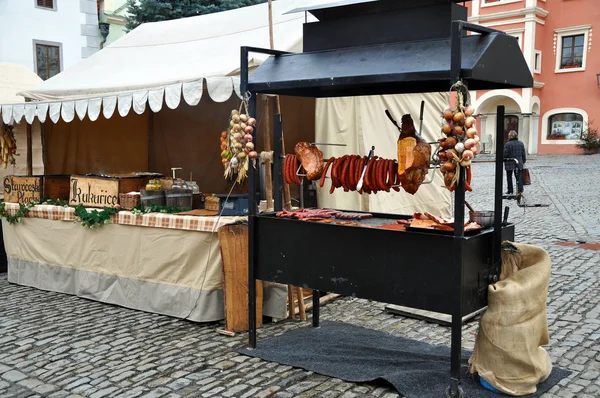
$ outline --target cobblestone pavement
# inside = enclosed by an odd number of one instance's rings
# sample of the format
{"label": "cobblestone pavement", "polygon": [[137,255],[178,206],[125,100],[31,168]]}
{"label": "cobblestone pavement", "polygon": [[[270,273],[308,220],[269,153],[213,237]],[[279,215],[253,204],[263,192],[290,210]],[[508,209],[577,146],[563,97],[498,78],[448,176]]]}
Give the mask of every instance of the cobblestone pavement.
{"label": "cobblestone pavement", "polygon": [[[217,325],[202,325],[158,315],[144,313],[64,295],[8,284],[4,274],[0,279],[0,397],[206,397],[398,397],[393,389],[384,384],[355,384],[239,355],[231,351],[247,339],[246,333],[228,337],[214,333]],[[553,263],[548,310],[551,338],[548,349],[555,364],[575,372],[543,397],[600,397],[600,291],[599,282],[600,252],[571,242],[600,242],[600,155],[592,156],[548,156],[532,158],[528,164],[532,172],[533,185],[526,187],[527,203],[548,203],[550,208],[519,208],[512,200],[510,220],[517,223],[518,241],[542,246],[550,253]],[[429,323],[387,314],[382,303],[343,297],[325,306],[322,311],[322,319],[344,321],[406,337],[438,344],[449,344],[449,329]],[[493,208],[493,164],[478,164],[474,172],[473,186],[476,193],[466,197],[472,205],[481,210]],[[286,321],[268,325],[259,332],[259,340],[308,324]],[[465,347],[473,347],[477,322],[469,322],[463,333]]]}

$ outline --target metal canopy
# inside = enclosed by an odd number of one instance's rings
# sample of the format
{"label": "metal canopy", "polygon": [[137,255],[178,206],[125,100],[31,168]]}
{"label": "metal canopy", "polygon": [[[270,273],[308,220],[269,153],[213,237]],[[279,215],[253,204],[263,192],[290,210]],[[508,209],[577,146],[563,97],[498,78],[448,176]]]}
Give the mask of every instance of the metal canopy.
{"label": "metal canopy", "polygon": [[[270,57],[249,77],[248,88],[250,92],[309,97],[331,97],[448,91],[451,85],[451,48],[450,39],[433,40],[349,48],[318,52],[280,55]],[[502,32],[462,37],[462,52],[461,77],[471,90],[533,87],[533,78],[516,39]]]}
{"label": "metal canopy", "polygon": [[376,13],[396,8],[403,8],[422,7],[435,4],[464,3],[471,0],[374,0],[341,0],[334,2],[325,4],[315,5],[293,9],[284,14],[289,14],[301,12],[309,12],[320,21],[348,16],[354,14]]}

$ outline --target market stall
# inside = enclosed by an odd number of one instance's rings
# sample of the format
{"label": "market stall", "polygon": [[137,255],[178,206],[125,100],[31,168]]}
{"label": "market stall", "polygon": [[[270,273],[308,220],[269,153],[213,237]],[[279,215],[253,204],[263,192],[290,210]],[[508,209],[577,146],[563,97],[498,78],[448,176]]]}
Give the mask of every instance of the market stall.
{"label": "market stall", "polygon": [[[2,162],[0,169],[0,178],[13,174],[25,174],[33,172],[39,173],[43,171],[43,166],[41,158],[41,137],[39,125],[31,126],[26,124],[14,125],[8,126],[11,118],[7,117],[6,124],[0,114],[0,134],[8,133],[20,144],[24,146],[18,149],[22,159],[27,159],[27,162],[23,161],[13,164]],[[16,94],[38,84],[42,81],[37,75],[23,65],[4,63],[0,63],[0,109],[3,104],[21,104],[25,102],[24,97]],[[2,238],[0,236],[0,273],[7,272],[7,259]]]}
{"label": "market stall", "polygon": [[[259,93],[313,97],[333,97],[454,90],[459,99],[454,109],[439,109],[438,128],[445,136],[437,142],[426,142],[409,114],[396,121],[382,105],[376,112],[398,126],[397,159],[381,158],[376,153],[349,153],[339,158],[324,158],[318,146],[300,143],[295,155],[287,155],[275,175],[274,187],[285,181],[300,183],[305,179],[320,178],[320,186],[326,179],[331,191],[360,192],[374,194],[396,188],[412,193],[420,190],[431,172],[442,174],[445,187],[455,195],[454,218],[449,219],[426,212],[402,215],[360,212],[351,214],[330,209],[316,209],[291,212],[276,208],[274,213],[257,214],[250,204],[249,231],[249,320],[254,319],[253,284],[255,279],[306,286],[319,291],[333,292],[452,315],[450,383],[445,395],[449,397],[463,396],[460,383],[462,317],[486,306],[487,288],[499,276],[501,240],[514,240],[514,226],[502,221],[502,150],[497,150],[495,202],[493,223],[475,222],[472,215],[465,224],[465,190],[472,190],[470,176],[477,171],[472,157],[480,150],[468,89],[531,87],[534,80],[515,39],[502,32],[466,23],[466,8],[445,0],[433,0],[423,4],[405,1],[382,1],[375,7],[371,1],[355,1],[346,5],[335,4],[299,10],[313,14],[320,22],[305,24],[304,47],[310,51],[299,54],[248,47],[242,47],[242,69],[250,52],[272,55],[251,75],[242,72],[242,92],[248,91],[250,99]],[[250,175],[250,203],[256,200],[256,176]],[[319,301],[314,301],[313,326],[319,326]],[[256,347],[256,330],[251,322],[249,345]],[[360,43],[350,41],[351,33],[361,27]],[[504,107],[498,107],[498,119],[503,120]],[[501,136],[503,128],[498,125],[497,134]],[[479,33],[467,37],[466,32]]]}
{"label": "market stall", "polygon": [[[243,96],[239,86],[239,43],[266,46],[269,38],[267,4],[261,5],[204,16],[142,25],[121,39],[68,70],[23,93],[36,101],[20,105],[10,104],[1,106],[2,117],[14,122],[41,126],[43,147],[44,175],[68,178],[74,175],[111,176],[150,171],[169,176],[172,168],[182,168],[177,175],[186,180],[194,180],[203,194],[246,193],[248,188],[223,177],[218,139],[221,131],[226,128],[232,109],[238,109]],[[32,245],[40,248],[44,241],[50,249],[33,253],[22,247],[24,240],[12,239],[10,264],[15,264],[8,281],[81,295],[134,308],[154,310],[139,302],[156,300],[140,283],[150,274],[150,282],[161,285],[165,302],[174,302],[165,286],[174,284],[162,271],[171,267],[190,269],[191,257],[184,252],[169,267],[161,261],[161,272],[153,273],[153,266],[136,254],[145,240],[157,237],[147,233],[158,225],[138,223],[149,215],[131,216],[131,212],[122,209],[119,214],[103,213],[102,218],[116,225],[103,225],[93,231],[82,230],[78,224],[55,222],[73,227],[72,234],[81,234],[107,242],[103,250],[106,256],[120,247],[112,232],[126,228],[136,237],[127,247],[130,258],[142,271],[129,270],[130,263],[117,267],[87,267],[85,260],[98,250],[90,247],[91,252],[81,252],[78,262],[63,266],[64,258],[51,254],[63,246],[45,235],[50,228],[38,228],[40,223],[47,225],[51,220],[37,218],[43,211],[34,206],[18,226],[5,224],[17,236],[36,224]],[[285,116],[286,153],[293,152],[296,141],[312,142],[325,138],[332,141],[333,126],[340,126],[335,142],[359,149],[375,135],[371,128],[363,128],[364,143],[354,142],[356,124],[344,125],[352,116],[368,122],[371,109],[381,100],[393,109],[406,109],[419,106],[420,100],[414,97],[389,96],[378,98],[330,98],[319,100],[281,96],[281,111]],[[333,195],[330,199],[340,197],[329,206],[351,209],[382,209],[395,213],[419,203],[436,214],[449,215],[450,195],[436,184],[430,184],[415,195],[404,195],[402,209],[389,200],[374,201],[367,196],[356,195],[351,202],[343,202],[348,197]],[[308,0],[282,0],[274,4],[275,46],[298,52],[302,47],[302,26],[306,19],[303,15],[285,13],[297,6],[320,2]],[[285,288],[266,284],[264,314],[278,318],[285,317]],[[178,214],[156,217],[192,239],[202,234],[216,234],[216,229],[189,230]],[[174,283],[181,298],[185,296],[189,280],[199,281],[194,275],[179,274],[182,281]],[[447,101],[447,94],[432,94],[425,105],[435,109]],[[203,253],[207,263],[214,264],[220,253],[209,245],[212,253]],[[258,54],[247,62],[251,71],[267,57]],[[262,136],[269,125],[258,117],[255,134]],[[263,96],[254,97],[259,113],[269,108]],[[215,225],[232,224],[240,219],[223,215]],[[194,315],[194,320],[212,320],[217,311]],[[91,291],[83,292],[77,288],[82,274]],[[424,125],[432,124],[436,117],[430,110],[425,116]],[[123,216],[136,218],[134,225],[118,222]],[[22,208],[6,206],[7,213],[14,217]],[[206,286],[195,283],[194,292],[200,297]],[[211,224],[210,216],[191,216],[202,219],[198,224]],[[72,199],[71,184],[66,197],[50,197],[50,199]],[[128,286],[129,295],[120,294],[118,286]],[[299,187],[292,185],[295,198],[299,197]],[[386,126],[390,138],[394,136],[393,127]],[[131,190],[140,192],[145,186],[146,182]],[[159,234],[176,233],[172,231],[151,231]],[[121,190],[115,196],[127,194],[130,190]],[[260,139],[255,149],[262,151]],[[186,312],[173,311],[175,317]],[[39,274],[45,266],[48,272]],[[61,212],[60,207],[50,213]]]}

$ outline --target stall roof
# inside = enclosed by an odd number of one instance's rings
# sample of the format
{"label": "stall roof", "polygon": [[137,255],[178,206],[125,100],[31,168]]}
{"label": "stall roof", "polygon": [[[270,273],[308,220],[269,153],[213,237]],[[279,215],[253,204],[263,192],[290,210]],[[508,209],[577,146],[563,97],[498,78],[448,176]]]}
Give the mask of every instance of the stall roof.
{"label": "stall roof", "polygon": [[[3,118],[19,120],[24,116],[30,124],[36,116],[43,122],[49,116],[54,123],[61,119],[69,123],[76,115],[82,120],[86,115],[92,120],[96,120],[101,111],[106,118],[112,117],[116,109],[121,116],[127,115],[132,109],[139,114],[144,113],[147,103],[154,112],[158,112],[165,102],[167,107],[173,109],[180,105],[182,94],[186,104],[195,105],[200,101],[205,83],[209,96],[216,102],[226,101],[234,93],[239,96],[239,78],[240,46],[245,45],[269,48],[268,4],[263,4],[212,14],[169,21],[144,24],[110,45],[61,73],[30,89],[25,90],[20,94],[41,102],[33,103],[4,105],[1,109]],[[288,10],[306,5],[323,3],[323,0],[279,0],[273,3],[274,43],[276,49],[300,51],[302,46],[302,26],[306,18],[304,14],[283,15]],[[267,58],[257,54],[250,62],[254,67]]]}
{"label": "stall roof", "polygon": [[422,7],[429,4],[444,3],[465,3],[472,0],[421,0],[417,1],[413,0],[343,0],[339,1],[320,4],[303,6],[289,11],[285,14],[291,14],[301,12],[308,12],[315,16],[320,21],[327,19],[337,18],[341,16],[347,16],[351,14],[374,13],[380,12],[383,9],[389,9],[391,3],[393,8]]}
{"label": "stall roof", "polygon": [[0,63],[0,104],[4,104],[21,103],[25,101],[24,97],[17,95],[18,92],[29,89],[43,81],[35,73],[23,65],[6,63]]}
{"label": "stall roof", "polygon": [[[268,58],[249,78],[248,88],[251,92],[316,97],[334,97],[383,94],[447,91],[452,83],[450,79],[451,48],[449,39],[432,40],[367,46],[297,54],[289,54]],[[516,39],[503,33],[467,36],[462,39],[462,78],[471,90],[532,87],[533,79]]]}

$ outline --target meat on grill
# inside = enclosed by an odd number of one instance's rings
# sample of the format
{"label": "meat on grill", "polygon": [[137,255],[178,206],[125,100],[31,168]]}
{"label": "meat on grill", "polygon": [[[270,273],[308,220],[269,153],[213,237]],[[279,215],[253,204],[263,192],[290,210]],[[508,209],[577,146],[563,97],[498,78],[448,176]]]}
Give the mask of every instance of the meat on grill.
{"label": "meat on grill", "polygon": [[317,147],[306,142],[298,142],[295,147],[295,153],[302,166],[306,172],[306,178],[309,180],[317,180],[321,178],[324,169],[323,154]]}
{"label": "meat on grill", "polygon": [[431,155],[431,146],[417,133],[411,116],[409,114],[402,116],[401,125],[401,134],[397,142],[398,152],[398,170],[399,180],[403,189],[407,192],[414,195],[419,188],[421,183],[425,180],[429,170],[429,166],[428,162]]}

